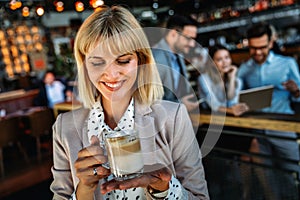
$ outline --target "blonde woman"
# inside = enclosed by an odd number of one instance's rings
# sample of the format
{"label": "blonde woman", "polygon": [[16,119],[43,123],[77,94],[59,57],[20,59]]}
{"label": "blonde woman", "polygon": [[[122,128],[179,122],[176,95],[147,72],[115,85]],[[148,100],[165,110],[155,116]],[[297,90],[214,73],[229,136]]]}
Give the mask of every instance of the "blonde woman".
{"label": "blonde woman", "polygon": [[[53,199],[76,199],[80,200],[103,199],[209,199],[200,152],[186,108],[181,104],[161,100],[163,94],[163,90],[157,69],[152,56],[146,36],[134,16],[127,9],[117,6],[110,7],[104,7],[87,18],[77,33],[74,50],[77,63],[79,94],[85,108],[59,115],[53,129],[54,163],[52,169],[54,179],[50,187],[54,194]],[[140,176],[136,178],[124,181],[114,181],[110,171],[101,165],[108,160],[99,144],[104,130],[135,129],[139,131],[144,164],[150,169]],[[150,168],[157,165],[162,167]]]}

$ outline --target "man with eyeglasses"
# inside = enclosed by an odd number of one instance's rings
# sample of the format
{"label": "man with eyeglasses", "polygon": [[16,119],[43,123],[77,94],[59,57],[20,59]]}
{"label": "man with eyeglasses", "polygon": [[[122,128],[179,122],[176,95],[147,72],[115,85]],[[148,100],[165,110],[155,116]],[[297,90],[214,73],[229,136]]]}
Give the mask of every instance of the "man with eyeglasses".
{"label": "man with eyeglasses", "polygon": [[190,49],[195,47],[197,34],[197,27],[198,23],[191,18],[179,15],[175,15],[170,17],[167,23],[166,27],[166,31],[164,36],[158,43],[153,46],[152,50],[154,58],[157,64],[158,69],[164,88],[164,99],[172,101],[179,101],[186,105],[188,112],[199,108],[199,104],[196,100],[195,92],[193,91],[192,87],[189,82],[187,72],[186,66],[184,58],[184,54],[188,54]]}
{"label": "man with eyeglasses", "polygon": [[[271,36],[272,33],[269,24],[261,23],[254,25],[248,29],[247,34],[249,49],[250,59],[241,65],[238,72],[238,76],[242,81],[244,90],[245,89],[268,85],[273,85],[274,89],[272,97],[272,103],[270,107],[260,110],[263,112],[275,113],[294,114],[294,111],[291,107],[291,101],[295,101],[300,102],[300,94],[299,90],[300,86],[300,81],[299,68],[296,62],[292,57],[284,56],[276,54],[271,50],[273,43]],[[269,155],[269,159],[261,159],[261,162],[270,165],[275,169],[282,168],[280,169],[291,170],[299,173],[299,165],[281,160],[275,160],[282,158],[289,159],[299,162],[299,148],[296,139],[296,133],[262,130],[261,134],[269,136],[273,136],[286,137],[293,140],[273,139],[266,137],[258,138],[260,153]],[[265,183],[270,186],[277,199],[288,199],[287,187],[288,189],[295,188],[295,183],[291,176],[284,176],[282,180],[276,175],[273,176],[267,173],[271,170],[267,170],[261,174],[259,174],[271,182]],[[282,188],[283,184],[287,188],[283,190]],[[274,185],[275,181],[276,179],[278,184]],[[281,186],[279,183],[279,179],[281,180]]]}

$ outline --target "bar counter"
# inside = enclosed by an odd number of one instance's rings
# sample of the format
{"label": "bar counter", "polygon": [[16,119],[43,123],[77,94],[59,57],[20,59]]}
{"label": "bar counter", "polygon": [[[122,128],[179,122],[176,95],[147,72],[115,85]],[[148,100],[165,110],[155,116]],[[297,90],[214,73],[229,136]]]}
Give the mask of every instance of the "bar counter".
{"label": "bar counter", "polygon": [[300,135],[300,115],[298,114],[293,115],[281,114],[270,113],[252,112],[246,113],[239,117],[221,114],[212,114],[208,111],[201,111],[200,115],[198,114],[190,114],[191,118],[194,124],[200,121],[199,125],[206,124],[211,124],[228,126],[244,128],[260,129],[265,130],[270,130],[285,131],[296,132]]}

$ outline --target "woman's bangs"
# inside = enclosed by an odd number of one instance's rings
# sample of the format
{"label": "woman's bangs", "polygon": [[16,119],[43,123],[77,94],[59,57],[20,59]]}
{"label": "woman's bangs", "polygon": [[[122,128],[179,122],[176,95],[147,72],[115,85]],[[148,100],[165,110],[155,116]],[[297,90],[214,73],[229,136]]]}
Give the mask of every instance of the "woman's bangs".
{"label": "woman's bangs", "polygon": [[124,31],[126,32],[117,33],[105,39],[104,40],[103,36],[100,43],[98,43],[103,52],[109,53],[109,54],[118,56],[121,55],[131,52],[135,52],[140,51],[143,45],[140,42],[139,35],[138,35],[133,31]]}

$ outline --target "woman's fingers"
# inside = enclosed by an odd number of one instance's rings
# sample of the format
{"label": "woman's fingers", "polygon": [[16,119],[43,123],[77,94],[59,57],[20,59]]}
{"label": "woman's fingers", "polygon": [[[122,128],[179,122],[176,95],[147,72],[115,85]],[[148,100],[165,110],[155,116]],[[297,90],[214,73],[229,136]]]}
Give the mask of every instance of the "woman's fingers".
{"label": "woman's fingers", "polygon": [[150,179],[148,175],[146,174],[140,176],[139,177],[127,180],[121,181],[112,180],[101,185],[101,193],[104,194],[113,190],[119,189],[117,190],[122,190],[139,187],[147,187],[150,183]]}
{"label": "woman's fingers", "polygon": [[84,168],[96,165],[99,165],[107,162],[107,157],[103,155],[101,155],[97,154],[99,155],[94,155],[86,157],[78,157],[78,158],[75,162],[75,168]]}
{"label": "woman's fingers", "polygon": [[91,167],[87,168],[78,169],[77,172],[77,174],[80,174],[80,176],[106,176],[110,175],[110,170],[105,168],[100,165],[100,166]]}
{"label": "woman's fingers", "polygon": [[150,186],[155,189],[163,191],[168,189],[169,182],[171,179],[171,173],[167,168],[163,168],[152,172],[148,172],[138,177],[129,180],[121,181],[112,180],[101,185],[101,193],[104,194],[113,190],[120,189],[118,190],[123,190],[131,188],[141,187],[145,188],[149,186]]}
{"label": "woman's fingers", "polygon": [[100,141],[98,137],[94,135],[93,135],[90,140],[92,146],[93,145],[100,146]]}
{"label": "woman's fingers", "polygon": [[91,146],[81,149],[78,153],[78,159],[75,161],[74,166],[76,170],[76,175],[84,185],[89,186],[93,186],[97,184],[99,180],[109,176],[110,172],[110,170],[105,168],[100,165],[107,162],[107,156],[104,156],[103,151],[104,150],[100,147],[99,140],[97,137],[92,137],[91,140]]}
{"label": "woman's fingers", "polygon": [[91,146],[81,149],[78,153],[78,157],[87,157],[92,155],[103,154],[103,149],[99,146],[101,145],[91,145]]}

